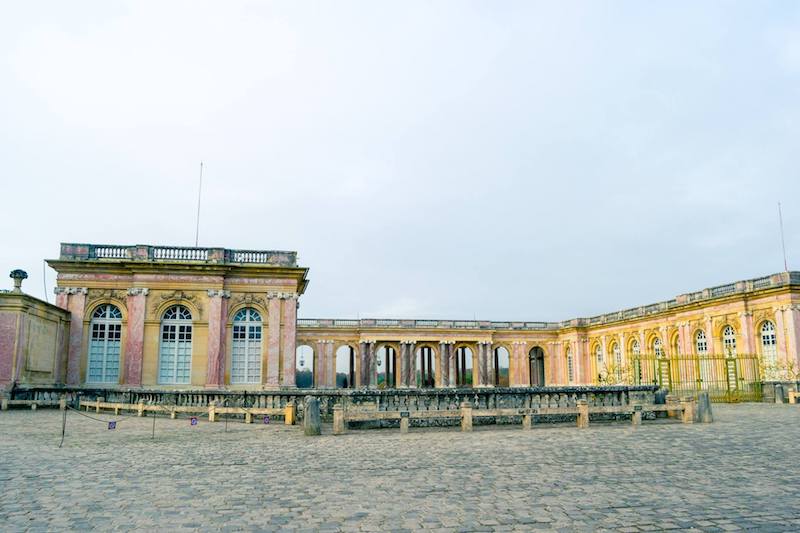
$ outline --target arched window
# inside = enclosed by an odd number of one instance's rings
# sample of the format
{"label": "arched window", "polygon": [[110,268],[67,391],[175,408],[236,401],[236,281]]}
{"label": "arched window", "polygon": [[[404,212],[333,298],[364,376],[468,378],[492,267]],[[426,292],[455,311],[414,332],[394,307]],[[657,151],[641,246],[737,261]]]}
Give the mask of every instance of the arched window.
{"label": "arched window", "polygon": [[314,388],[314,352],[312,347],[307,345],[301,345],[296,347],[296,386],[299,388]]}
{"label": "arched window", "polygon": [[654,340],[652,345],[655,356],[659,358],[663,357],[664,353],[663,352],[663,347],[662,342],[660,338],[656,337]]}
{"label": "arched window", "polygon": [[617,381],[621,381],[622,377],[622,355],[621,351],[620,346],[616,341],[612,345],[611,351],[613,358],[614,367],[614,371]]}
{"label": "arched window", "polygon": [[238,311],[234,317],[233,324],[233,334],[231,366],[231,383],[236,384],[261,383],[261,358],[262,320],[260,315],[254,308],[243,308]]}
{"label": "arched window", "polygon": [[159,384],[188,384],[191,380],[192,323],[192,316],[188,309],[181,305],[174,305],[166,310],[161,320],[161,338],[159,368]]}
{"label": "arched window", "polygon": [[530,375],[530,385],[534,387],[543,386],[545,385],[544,351],[541,347],[535,346],[529,353]]}
{"label": "arched window", "polygon": [[638,356],[641,354],[641,350],[640,345],[638,340],[634,339],[631,344],[631,352],[633,356]]}
{"label": "arched window", "polygon": [[433,349],[429,346],[422,346],[417,351],[415,358],[416,365],[415,378],[415,383],[417,387],[424,388],[431,388],[435,386],[435,370],[436,364]]}
{"label": "arched window", "polygon": [[345,345],[339,347],[336,351],[335,358],[336,388],[355,388],[355,352],[353,347],[349,345]]}
{"label": "arched window", "polygon": [[735,331],[733,327],[727,324],[723,330],[723,344],[724,352],[726,356],[736,356],[736,335]]}
{"label": "arched window", "polygon": [[698,355],[707,355],[708,351],[708,345],[706,335],[703,330],[698,330],[695,335],[695,348]]}
{"label": "arched window", "polygon": [[115,306],[110,304],[105,304],[96,308],[92,315],[90,326],[90,337],[86,381],[90,383],[119,383],[120,356],[122,317],[121,311]]}
{"label": "arched window", "polygon": [[509,381],[510,355],[506,347],[500,346],[494,349],[494,366],[495,370],[494,379],[495,381],[493,385],[503,387],[509,387]]}
{"label": "arched window", "polygon": [[574,368],[574,362],[570,347],[569,346],[566,350],[567,381],[571,384],[574,382],[575,375]]}
{"label": "arched window", "polygon": [[770,366],[774,366],[777,359],[776,336],[774,324],[770,321],[765,321],[760,328],[760,334],[762,350],[762,355],[765,365]]}

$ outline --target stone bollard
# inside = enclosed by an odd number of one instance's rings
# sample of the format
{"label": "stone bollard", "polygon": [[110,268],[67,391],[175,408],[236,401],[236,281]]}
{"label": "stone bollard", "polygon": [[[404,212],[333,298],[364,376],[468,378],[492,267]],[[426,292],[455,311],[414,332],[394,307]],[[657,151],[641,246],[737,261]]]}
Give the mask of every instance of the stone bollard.
{"label": "stone bollard", "polygon": [[798,399],[798,391],[790,390],[788,396],[789,404],[796,404]]}
{"label": "stone bollard", "polygon": [[285,425],[294,425],[296,420],[296,405],[294,401],[289,401],[286,405],[284,409],[284,417]]}
{"label": "stone bollard", "polygon": [[713,415],[711,407],[709,392],[700,392],[697,396],[697,401],[695,413],[695,421],[703,423],[709,423],[713,422]]}
{"label": "stone bollard", "polygon": [[249,410],[245,412],[245,423],[247,424],[251,424],[252,422],[252,414]]}
{"label": "stone bollard", "polygon": [[775,397],[775,404],[781,404],[785,403],[785,396],[783,386],[781,383],[777,383],[774,385]]}
{"label": "stone bollard", "polygon": [[304,418],[303,422],[304,428],[304,434],[307,436],[321,435],[321,425],[319,401],[317,398],[312,397],[308,397],[306,397]]}
{"label": "stone bollard", "polygon": [[344,434],[346,431],[344,416],[344,409],[342,405],[335,405],[333,408],[333,435],[339,435]]}
{"label": "stone bollard", "polygon": [[410,417],[408,416],[408,412],[403,412],[402,414],[401,412],[400,425],[400,432],[403,433],[409,433]]}
{"label": "stone bollard", "polygon": [[642,422],[642,404],[634,404],[633,409],[631,421],[633,426],[640,426]]}
{"label": "stone bollard", "polygon": [[67,401],[65,396],[62,396],[59,401],[59,407],[60,411],[65,411],[67,407]]}
{"label": "stone bollard", "polygon": [[98,413],[100,412],[100,403],[104,401],[104,398],[97,397],[95,403],[95,412]]}
{"label": "stone bollard", "polygon": [[679,404],[679,398],[675,395],[670,394],[666,396],[666,402],[665,402],[668,407],[673,407],[673,409],[668,409],[667,414],[668,418],[678,418],[679,414],[679,410],[674,408]]}
{"label": "stone bollard", "polygon": [[692,424],[694,421],[694,398],[690,397],[685,397],[680,400],[681,408],[682,406],[683,410],[681,414],[681,419],[682,423],[687,424]]}
{"label": "stone bollard", "polygon": [[170,409],[170,418],[172,419],[176,419],[176,412],[173,408],[171,411]]}
{"label": "stone bollard", "polygon": [[471,402],[465,401],[461,403],[461,431],[464,432],[472,431],[473,427],[472,407]]}
{"label": "stone bollard", "polygon": [[522,418],[522,426],[524,430],[529,430],[532,428],[533,420],[533,415],[531,414],[524,414]]}
{"label": "stone bollard", "polygon": [[2,397],[0,409],[3,411],[7,411],[8,409],[8,399],[4,397],[3,399]]}
{"label": "stone bollard", "polygon": [[31,409],[32,411],[36,411],[38,406],[39,405],[35,402],[34,401],[31,405]]}
{"label": "stone bollard", "polygon": [[208,414],[208,418],[209,422],[215,422],[216,420],[216,403],[215,401],[211,401],[210,403],[209,401]]}
{"label": "stone bollard", "polygon": [[581,399],[577,401],[578,414],[577,419],[577,428],[588,428],[589,424],[589,412],[588,403],[586,399]]}

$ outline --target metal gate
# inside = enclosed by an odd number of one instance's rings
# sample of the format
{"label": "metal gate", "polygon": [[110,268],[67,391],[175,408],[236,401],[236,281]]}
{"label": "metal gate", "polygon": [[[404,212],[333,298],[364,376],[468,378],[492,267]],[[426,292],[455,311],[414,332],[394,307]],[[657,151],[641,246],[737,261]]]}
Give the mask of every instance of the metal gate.
{"label": "metal gate", "polygon": [[636,357],[633,361],[633,383],[639,385],[655,385],[665,388],[678,395],[689,395],[701,391],[708,392],[712,401],[719,402],[762,401],[762,388],[758,355],[747,354],[733,356],[717,355],[667,355],[660,357],[650,354],[645,354]]}

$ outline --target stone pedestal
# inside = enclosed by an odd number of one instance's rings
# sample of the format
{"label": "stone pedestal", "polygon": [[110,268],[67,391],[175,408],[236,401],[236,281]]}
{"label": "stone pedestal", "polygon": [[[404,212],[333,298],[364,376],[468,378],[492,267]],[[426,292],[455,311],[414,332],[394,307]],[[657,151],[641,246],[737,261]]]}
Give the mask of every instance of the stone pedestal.
{"label": "stone pedestal", "polygon": [[461,406],[461,431],[465,432],[472,431],[473,427],[472,406],[470,402],[462,402],[460,408]]}
{"label": "stone pedestal", "polygon": [[708,392],[702,392],[698,394],[695,416],[695,420],[702,423],[709,423],[713,422],[713,417],[710,399]]}
{"label": "stone pedestal", "polygon": [[305,401],[304,420],[303,419],[304,433],[307,436],[316,436],[321,434],[321,423],[319,402],[317,398],[311,397],[307,397]]}
{"label": "stone pedestal", "polygon": [[577,423],[577,427],[582,429],[584,428],[588,428],[589,424],[589,413],[588,402],[583,399],[577,401],[578,412]]}

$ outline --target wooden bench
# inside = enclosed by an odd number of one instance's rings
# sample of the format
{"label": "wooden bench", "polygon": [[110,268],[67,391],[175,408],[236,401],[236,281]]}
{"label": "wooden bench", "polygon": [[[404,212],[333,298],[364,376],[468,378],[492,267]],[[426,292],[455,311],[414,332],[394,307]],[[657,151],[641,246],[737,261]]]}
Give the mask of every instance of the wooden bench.
{"label": "wooden bench", "polygon": [[345,410],[341,405],[333,406],[333,434],[342,434],[346,432],[349,422],[356,422],[390,420],[399,420],[401,433],[408,432],[411,419],[430,420],[460,419],[461,431],[472,431],[474,417],[503,417],[522,416],[522,429],[532,429],[534,416],[559,415],[576,415],[576,423],[578,428],[588,428],[590,414],[617,414],[630,415],[632,424],[637,427],[642,421],[642,412],[667,412],[670,417],[680,417],[682,422],[689,424],[694,422],[695,402],[694,398],[685,398],[679,401],[671,401],[665,405],[646,404],[636,404],[621,406],[589,406],[587,400],[578,400],[577,405],[568,407],[508,408],[484,409],[474,409],[469,402],[462,403],[459,410],[417,410],[399,411]]}
{"label": "wooden bench", "polygon": [[200,406],[150,405],[142,402],[133,404],[131,403],[105,402],[101,397],[93,401],[88,401],[81,404],[88,412],[91,408],[98,413],[103,409],[113,410],[115,415],[123,411],[135,411],[140,418],[146,412],[157,412],[169,414],[170,418],[175,419],[178,413],[201,414],[207,414],[209,422],[215,422],[218,415],[227,414],[244,415],[244,423],[252,423],[252,416],[284,416],[284,424],[289,425],[295,424],[296,418],[296,406],[292,403],[287,404],[284,408],[258,408],[228,407],[218,406],[213,402],[208,407]]}

